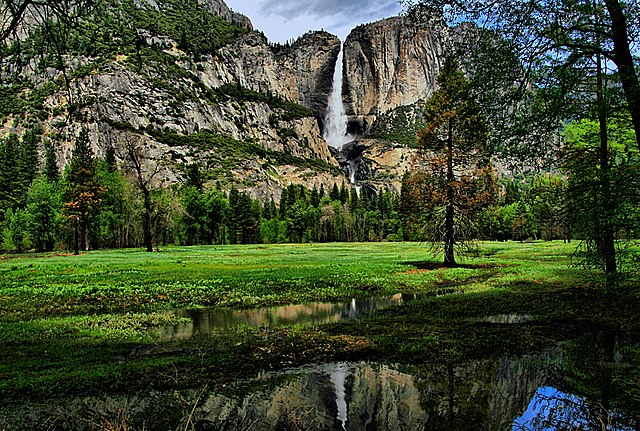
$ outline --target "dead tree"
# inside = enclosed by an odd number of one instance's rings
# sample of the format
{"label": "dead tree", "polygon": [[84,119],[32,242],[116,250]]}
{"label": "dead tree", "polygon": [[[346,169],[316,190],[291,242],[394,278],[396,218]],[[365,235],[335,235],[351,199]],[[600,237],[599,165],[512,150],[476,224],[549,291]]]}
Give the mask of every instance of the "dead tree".
{"label": "dead tree", "polygon": [[147,252],[153,252],[153,229],[158,216],[157,208],[152,196],[152,193],[157,183],[157,178],[164,168],[164,163],[163,158],[152,160],[148,156],[144,138],[140,136],[135,136],[127,135],[120,153],[120,157],[124,162],[127,169],[133,177],[133,181],[142,196],[143,202],[143,213],[142,215],[144,244]]}

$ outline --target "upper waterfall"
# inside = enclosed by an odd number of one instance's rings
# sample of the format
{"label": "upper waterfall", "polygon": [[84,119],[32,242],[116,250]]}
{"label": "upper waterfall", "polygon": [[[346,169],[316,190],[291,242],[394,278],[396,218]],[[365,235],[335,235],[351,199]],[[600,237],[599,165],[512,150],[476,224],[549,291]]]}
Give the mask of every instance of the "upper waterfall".
{"label": "upper waterfall", "polygon": [[325,125],[323,137],[328,144],[333,147],[340,148],[345,144],[352,141],[353,137],[347,133],[347,127],[348,123],[343,103],[342,95],[343,71],[343,50],[341,46],[334,71],[332,90],[329,97],[325,120]]}

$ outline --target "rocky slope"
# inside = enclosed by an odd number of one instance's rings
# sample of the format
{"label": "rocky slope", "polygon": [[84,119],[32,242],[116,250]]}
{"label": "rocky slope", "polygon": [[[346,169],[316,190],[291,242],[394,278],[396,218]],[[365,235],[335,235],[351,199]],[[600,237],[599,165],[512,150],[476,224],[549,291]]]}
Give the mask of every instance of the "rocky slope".
{"label": "rocky slope", "polygon": [[248,28],[249,30],[253,30],[253,26],[251,20],[244,15],[233,11],[221,0],[199,0],[205,7],[229,22],[236,25],[240,27]]}
{"label": "rocky slope", "polygon": [[[211,48],[193,50],[193,43],[171,21],[182,0],[172,0],[169,12],[151,0],[129,3],[124,0],[108,0],[139,21],[128,43],[111,49],[107,56],[89,52],[62,56],[65,69],[51,65],[36,55],[23,62],[2,61],[2,81],[9,88],[19,82],[17,92],[11,93],[18,108],[4,112],[0,105],[0,120],[6,133],[20,133],[37,122],[44,130],[46,137],[58,145],[60,165],[66,164],[80,127],[88,128],[96,154],[101,157],[109,145],[121,146],[132,134],[142,138],[150,159],[170,159],[165,178],[172,182],[180,181],[180,171],[189,163],[200,162],[212,184],[219,180],[227,188],[232,184],[262,199],[279,198],[281,189],[290,182],[312,187],[323,183],[326,190],[336,183],[348,182],[352,174],[372,192],[386,187],[399,191],[402,175],[412,167],[413,147],[424,101],[432,94],[447,42],[455,36],[436,18],[395,17],[355,28],[344,43],[343,78],[343,98],[351,132],[365,139],[341,151],[330,151],[322,136],[322,127],[341,43],[337,37],[325,32],[309,32],[289,46],[271,45],[261,32],[252,31],[250,19],[230,10],[222,0],[197,0],[202,13],[213,13],[238,27],[223,29],[238,35]],[[161,25],[144,23],[151,16],[168,21]],[[206,38],[196,32],[193,39],[206,46]],[[224,136],[212,143],[209,135],[203,138],[203,132]],[[190,11],[181,25],[191,23]],[[218,143],[226,142],[224,152]]]}
{"label": "rocky slope", "polygon": [[[324,32],[309,32],[291,46],[271,46],[261,33],[249,32],[211,54],[196,55],[182,49],[182,43],[169,35],[138,28],[136,46],[120,47],[112,54],[100,56],[88,54],[63,56],[65,68],[47,66],[43,68],[41,59],[34,57],[27,63],[5,59],[2,76],[3,84],[11,85],[20,76],[21,93],[11,95],[17,109],[0,113],[4,134],[19,133],[37,122],[47,138],[57,145],[61,167],[69,160],[75,137],[81,127],[88,128],[96,156],[102,156],[108,146],[118,147],[135,138],[143,143],[149,161],[164,159],[167,166],[164,177],[170,182],[179,181],[181,170],[189,163],[199,163],[212,183],[219,181],[227,188],[232,184],[262,199],[279,198],[281,189],[290,183],[331,185],[345,180],[321,135],[320,120],[324,115],[340,44],[336,37]],[[200,4],[232,23],[251,30],[251,23],[246,17],[232,12],[221,0],[209,0]],[[41,97],[37,105],[32,102],[34,93]],[[136,6],[132,13],[148,13]]]}

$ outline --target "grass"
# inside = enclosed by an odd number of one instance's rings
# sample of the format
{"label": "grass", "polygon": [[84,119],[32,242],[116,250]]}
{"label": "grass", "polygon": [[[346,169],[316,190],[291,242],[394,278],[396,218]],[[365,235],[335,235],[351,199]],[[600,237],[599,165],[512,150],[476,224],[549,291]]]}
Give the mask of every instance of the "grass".
{"label": "grass", "polygon": [[316,301],[340,300],[376,294],[413,293],[446,284],[455,284],[486,270],[465,268],[436,271],[412,271],[412,263],[430,256],[422,246],[414,244],[341,244],[337,245],[271,245],[249,246],[168,248],[159,253],[148,254],[139,250],[97,251],[76,257],[56,254],[40,256],[25,255],[5,256],[0,271],[0,319],[14,321],[56,315],[73,315],[89,313],[101,313],[155,311],[179,307],[207,306],[250,307]]}
{"label": "grass", "polygon": [[[444,361],[453,362],[498,355],[539,351],[584,332],[615,331],[635,338],[640,332],[638,314],[640,300],[636,294],[612,295],[588,286],[579,269],[569,266],[573,246],[555,242],[525,243],[482,243],[480,257],[466,260],[459,268],[441,268],[424,246],[414,243],[271,245],[167,248],[159,253],[146,253],[139,250],[98,251],[76,256],[55,254],[37,255],[7,255],[0,258],[0,343],[8,348],[0,354],[0,396],[8,404],[29,398],[101,392],[196,387],[205,382],[214,388],[259,369],[273,369],[320,361],[364,359],[401,362]],[[293,303],[342,301],[357,297],[422,293],[419,299],[354,320],[317,326],[295,326],[280,328],[235,328],[220,336],[203,336],[180,341],[155,340],[150,328],[178,324],[184,321],[164,311],[175,308],[222,307],[245,308]],[[485,318],[498,315],[531,316],[524,324],[489,324]],[[456,293],[440,297],[436,293]]]}

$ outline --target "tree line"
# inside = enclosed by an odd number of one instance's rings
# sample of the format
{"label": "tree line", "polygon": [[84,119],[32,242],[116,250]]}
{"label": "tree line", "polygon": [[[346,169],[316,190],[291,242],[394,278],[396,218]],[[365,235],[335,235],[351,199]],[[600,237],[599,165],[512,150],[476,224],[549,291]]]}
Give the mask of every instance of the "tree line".
{"label": "tree line", "polygon": [[[181,185],[165,186],[161,179],[162,161],[154,162],[148,159],[142,141],[127,138],[121,148],[107,148],[103,158],[96,158],[91,149],[87,132],[83,130],[76,139],[71,158],[63,172],[59,172],[54,144],[43,141],[41,131],[27,131],[20,137],[13,134],[0,141],[0,173],[2,181],[0,192],[0,228],[3,250],[20,252],[29,251],[73,250],[76,254],[83,250],[106,248],[145,247],[149,252],[161,245],[249,244],[258,243],[403,240],[399,195],[390,191],[360,196],[345,184],[310,189],[292,184],[283,189],[281,199],[264,202],[251,198],[249,194],[234,187],[224,191],[220,184],[206,188],[197,165],[188,165]],[[39,150],[44,147],[44,162],[40,162]]]}
{"label": "tree line", "polygon": [[[54,145],[42,139],[42,133],[36,129],[20,136],[10,135],[0,142],[0,198],[2,249],[8,251],[84,250],[106,248],[145,247],[151,251],[164,244],[189,245],[305,242],[422,241],[432,240],[428,233],[438,226],[437,215],[446,212],[442,205],[446,190],[439,192],[438,176],[431,172],[419,171],[404,175],[401,194],[388,190],[376,193],[363,191],[360,195],[346,184],[308,188],[291,184],[284,188],[280,200],[259,201],[234,187],[224,191],[219,182],[215,187],[206,187],[197,164],[187,166],[181,185],[165,186],[158,178],[162,163],[147,161],[141,141],[129,138],[120,149],[108,147],[103,158],[95,158],[85,130],[77,137],[70,161],[63,172],[59,172]],[[541,174],[515,179],[508,177],[499,178],[494,170],[486,169],[480,176],[464,185],[459,182],[460,190],[467,186],[469,198],[460,199],[457,212],[463,216],[471,239],[501,240],[568,239],[575,233],[568,208],[569,180],[566,175]],[[461,218],[456,214],[456,231],[461,232]]]}

